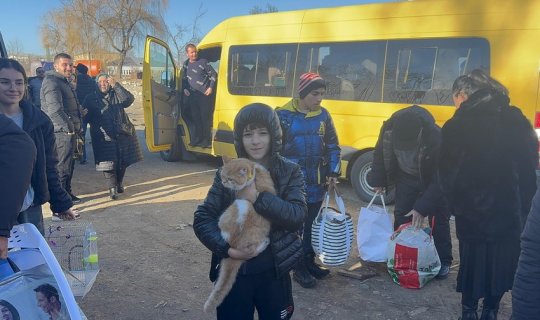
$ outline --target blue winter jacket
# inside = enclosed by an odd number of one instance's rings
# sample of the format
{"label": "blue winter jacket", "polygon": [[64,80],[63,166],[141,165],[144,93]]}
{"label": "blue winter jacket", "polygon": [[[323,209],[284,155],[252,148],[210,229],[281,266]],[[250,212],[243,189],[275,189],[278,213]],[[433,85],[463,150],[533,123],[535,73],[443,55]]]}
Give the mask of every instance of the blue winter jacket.
{"label": "blue winter jacket", "polygon": [[328,111],[322,107],[319,110],[310,112],[306,114],[298,111],[299,99],[293,99],[277,110],[283,133],[282,150],[281,154],[287,158],[301,166],[305,178],[307,199],[307,203],[314,203],[322,200],[324,196],[325,190],[324,185],[328,176],[339,176],[341,171],[340,162],[340,150],[337,134],[331,117]]}

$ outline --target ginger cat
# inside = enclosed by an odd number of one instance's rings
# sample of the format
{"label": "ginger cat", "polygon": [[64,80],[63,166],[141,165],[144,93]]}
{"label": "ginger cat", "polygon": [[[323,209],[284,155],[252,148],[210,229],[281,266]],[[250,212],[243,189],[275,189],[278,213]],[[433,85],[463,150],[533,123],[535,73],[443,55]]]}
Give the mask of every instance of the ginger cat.
{"label": "ginger cat", "polygon": [[[258,254],[265,250],[270,242],[268,235],[271,227],[270,222],[256,212],[251,202],[241,199],[236,199],[221,216],[218,223],[222,236],[233,248]],[[222,182],[225,187],[236,191],[241,190],[254,182],[258,192],[266,191],[276,195],[274,184],[268,171],[262,166],[245,158],[233,159],[223,155],[224,164],[221,173]],[[219,275],[212,291],[204,306],[204,311],[208,312],[219,306],[230,291],[234,283],[240,267],[244,261],[230,258],[221,259]]]}

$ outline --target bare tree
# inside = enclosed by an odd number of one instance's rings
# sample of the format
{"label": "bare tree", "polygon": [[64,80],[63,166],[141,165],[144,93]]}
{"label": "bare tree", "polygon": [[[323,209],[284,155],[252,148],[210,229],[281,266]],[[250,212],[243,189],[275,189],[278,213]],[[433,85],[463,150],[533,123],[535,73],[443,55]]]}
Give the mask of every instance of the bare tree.
{"label": "bare tree", "polygon": [[19,38],[13,38],[15,39],[9,41],[7,44],[7,50],[10,54],[11,55],[17,57],[22,56],[20,55],[24,53],[24,47],[22,43]]}
{"label": "bare tree", "polygon": [[249,14],[253,14],[251,15],[257,14],[270,13],[277,12],[279,11],[277,7],[268,3],[267,2],[266,8],[263,8],[257,5],[255,5],[251,10],[250,8]]}
{"label": "bare tree", "polygon": [[185,52],[185,48],[188,43],[198,44],[202,38],[201,33],[199,29],[199,22],[202,17],[207,13],[207,10],[203,10],[203,7],[201,3],[192,23],[190,25],[176,24],[173,30],[166,26],[167,37],[173,45],[176,52],[176,61],[179,66],[186,57]]}
{"label": "bare tree", "polygon": [[126,57],[128,53],[134,46],[136,41],[144,36],[144,30],[150,30],[157,34],[165,32],[161,13],[156,11],[162,10],[167,8],[168,4],[168,0],[88,0],[87,4],[95,14],[88,17],[104,34],[112,48],[119,53],[119,61],[117,65],[117,76],[121,76],[121,71]]}
{"label": "bare tree", "polygon": [[87,8],[86,2],[81,0],[74,0],[70,1],[63,1],[63,7],[48,12],[42,20],[41,31],[41,37],[42,43],[45,48],[49,60],[51,54],[62,52],[77,55],[85,53],[89,56],[90,49],[94,52],[104,51],[104,41],[99,41],[100,36],[98,28],[87,18],[93,14],[90,8]]}

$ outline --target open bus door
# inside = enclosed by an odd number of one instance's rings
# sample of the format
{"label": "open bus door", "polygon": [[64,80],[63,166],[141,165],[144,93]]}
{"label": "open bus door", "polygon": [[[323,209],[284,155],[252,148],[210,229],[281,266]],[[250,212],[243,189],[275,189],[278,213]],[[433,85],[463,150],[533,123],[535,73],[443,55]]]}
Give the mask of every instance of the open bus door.
{"label": "open bus door", "polygon": [[150,151],[168,151],[178,138],[177,126],[179,117],[179,102],[180,96],[177,89],[179,86],[179,72],[175,65],[170,51],[166,43],[154,37],[147,36],[145,46],[143,66],[143,101],[144,117],[146,128],[146,143]]}
{"label": "open bus door", "polygon": [[9,57],[7,55],[6,47],[5,47],[1,33],[0,34],[0,56],[1,58],[5,58]]}

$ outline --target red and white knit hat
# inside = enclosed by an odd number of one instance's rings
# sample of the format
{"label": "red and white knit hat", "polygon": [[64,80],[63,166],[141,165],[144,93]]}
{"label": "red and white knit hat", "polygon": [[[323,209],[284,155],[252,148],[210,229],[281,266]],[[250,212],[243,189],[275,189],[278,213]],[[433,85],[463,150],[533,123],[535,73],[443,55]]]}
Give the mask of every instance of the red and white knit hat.
{"label": "red and white knit hat", "polygon": [[301,75],[299,79],[297,90],[301,99],[305,98],[310,92],[317,89],[322,87],[326,88],[326,84],[322,77],[318,74],[309,72]]}

